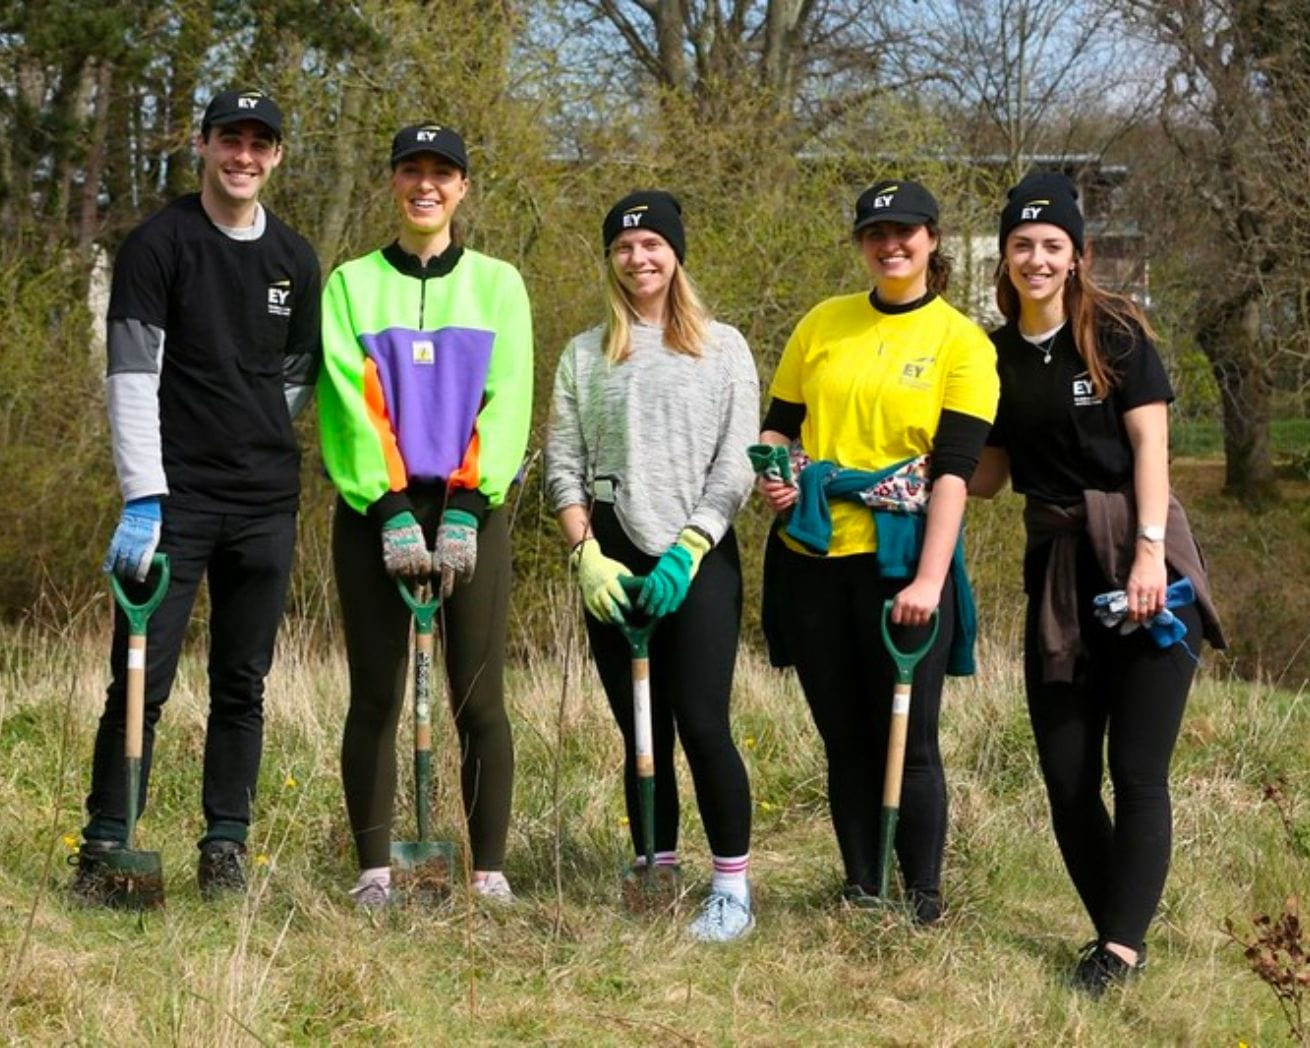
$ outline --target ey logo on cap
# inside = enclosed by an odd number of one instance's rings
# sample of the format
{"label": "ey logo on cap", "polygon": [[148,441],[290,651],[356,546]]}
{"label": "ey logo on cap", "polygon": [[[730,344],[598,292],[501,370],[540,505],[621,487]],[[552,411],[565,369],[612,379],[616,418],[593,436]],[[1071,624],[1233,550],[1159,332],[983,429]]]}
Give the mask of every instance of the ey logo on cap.
{"label": "ey logo on cap", "polygon": [[415,138],[417,142],[432,142],[436,140],[442,128],[438,125],[430,125],[415,132]]}
{"label": "ey logo on cap", "polygon": [[292,286],[289,278],[272,283],[267,290],[267,306],[269,314],[286,317],[291,315],[291,309],[288,303]]}
{"label": "ey logo on cap", "polygon": [[237,105],[239,109],[247,109],[252,110],[256,109],[260,100],[265,96],[260,92],[248,92],[237,97]]}
{"label": "ey logo on cap", "polygon": [[896,185],[885,188],[884,192],[874,197],[873,206],[875,210],[883,209],[891,206],[894,200],[894,194],[899,190],[900,186]]}
{"label": "ey logo on cap", "polygon": [[628,210],[622,214],[622,226],[626,229],[639,227],[644,214],[648,209],[648,205],[641,205]]}
{"label": "ey logo on cap", "polygon": [[1031,201],[1024,205],[1021,211],[1021,219],[1024,221],[1032,221],[1038,219],[1043,208],[1050,205],[1050,199],[1040,199]]}

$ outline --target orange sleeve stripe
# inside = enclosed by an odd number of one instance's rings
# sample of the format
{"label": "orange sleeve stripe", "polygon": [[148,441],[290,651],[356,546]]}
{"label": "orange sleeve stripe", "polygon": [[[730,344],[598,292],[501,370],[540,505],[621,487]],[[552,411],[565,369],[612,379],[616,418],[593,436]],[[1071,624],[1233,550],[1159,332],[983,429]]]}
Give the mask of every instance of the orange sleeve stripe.
{"label": "orange sleeve stripe", "polygon": [[407,472],[399,451],[394,431],[390,423],[381,382],[378,376],[376,363],[371,359],[367,359],[364,364],[363,391],[368,418],[377,433],[387,470],[390,491],[403,491],[407,486]]}

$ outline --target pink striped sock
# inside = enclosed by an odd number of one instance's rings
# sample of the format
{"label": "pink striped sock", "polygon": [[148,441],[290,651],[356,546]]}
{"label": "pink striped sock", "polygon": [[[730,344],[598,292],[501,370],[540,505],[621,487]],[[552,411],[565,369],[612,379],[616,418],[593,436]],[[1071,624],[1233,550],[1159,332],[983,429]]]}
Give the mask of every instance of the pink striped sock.
{"label": "pink striped sock", "polygon": [[749,906],[750,894],[748,879],[749,853],[736,857],[727,857],[713,856],[713,870],[711,884],[711,891],[724,893],[732,896]]}

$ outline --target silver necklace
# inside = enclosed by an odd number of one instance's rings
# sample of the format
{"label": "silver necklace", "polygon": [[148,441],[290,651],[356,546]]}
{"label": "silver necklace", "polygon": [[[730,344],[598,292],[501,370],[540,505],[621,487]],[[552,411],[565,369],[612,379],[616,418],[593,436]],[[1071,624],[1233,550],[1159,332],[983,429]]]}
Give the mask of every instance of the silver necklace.
{"label": "silver necklace", "polygon": [[1044,339],[1033,338],[1026,335],[1022,336],[1035,350],[1043,355],[1043,364],[1048,366],[1051,360],[1054,344],[1064,326],[1062,323]]}

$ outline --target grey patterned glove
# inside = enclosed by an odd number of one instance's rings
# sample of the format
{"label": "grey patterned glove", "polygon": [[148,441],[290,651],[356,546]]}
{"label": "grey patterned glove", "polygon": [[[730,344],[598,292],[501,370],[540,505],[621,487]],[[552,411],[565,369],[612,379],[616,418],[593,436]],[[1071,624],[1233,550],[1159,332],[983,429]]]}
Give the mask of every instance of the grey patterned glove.
{"label": "grey patterned glove", "polygon": [[467,583],[472,577],[476,566],[478,525],[477,518],[466,511],[457,509],[445,509],[437,533],[435,550],[432,555],[432,569],[434,574],[440,574],[442,598],[450,596],[456,582]]}
{"label": "grey patterned glove", "polygon": [[381,535],[384,566],[388,575],[394,578],[417,579],[423,578],[430,574],[432,565],[421,528],[413,514],[407,510],[393,515],[382,526]]}

